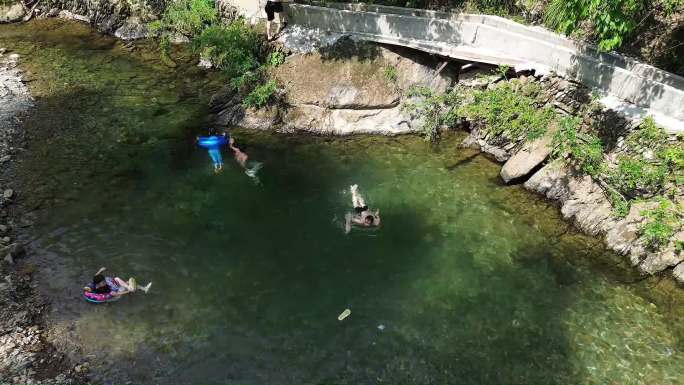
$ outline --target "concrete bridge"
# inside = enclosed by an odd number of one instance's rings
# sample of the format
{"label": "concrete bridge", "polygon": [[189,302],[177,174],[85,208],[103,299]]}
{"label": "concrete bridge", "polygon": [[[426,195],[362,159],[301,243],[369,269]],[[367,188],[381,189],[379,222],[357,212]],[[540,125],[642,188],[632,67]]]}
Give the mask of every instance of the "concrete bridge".
{"label": "concrete bridge", "polygon": [[[609,107],[636,118],[649,114],[661,125],[672,131],[684,131],[684,78],[617,54],[598,52],[594,46],[573,41],[543,28],[527,26],[497,16],[449,13],[425,10],[354,3],[327,3],[323,6],[290,3],[287,10],[290,23],[297,24],[332,32],[347,33],[364,40],[409,47],[455,59],[499,65],[509,65],[519,69],[532,69],[543,72],[553,71],[576,80],[599,91],[603,96],[602,101]],[[252,0],[250,4],[253,9],[257,2]],[[247,0],[233,0],[241,3]]]}

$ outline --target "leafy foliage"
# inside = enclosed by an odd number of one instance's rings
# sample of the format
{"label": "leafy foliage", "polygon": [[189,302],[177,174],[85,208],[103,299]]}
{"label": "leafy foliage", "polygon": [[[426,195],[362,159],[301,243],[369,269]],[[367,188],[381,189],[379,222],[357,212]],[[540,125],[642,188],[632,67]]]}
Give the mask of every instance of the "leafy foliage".
{"label": "leafy foliage", "polygon": [[681,211],[672,201],[662,198],[658,202],[658,206],[650,210],[645,210],[642,214],[648,219],[639,229],[648,247],[653,250],[657,250],[667,245],[672,237],[681,225]]}
{"label": "leafy foliage", "polygon": [[272,79],[267,82],[254,88],[249,94],[247,94],[243,101],[243,105],[246,107],[259,108],[264,106],[268,104],[277,92],[277,85],[276,80]]}
{"label": "leafy foliage", "polygon": [[448,92],[440,95],[436,94],[428,87],[412,87],[408,92],[408,96],[412,101],[405,103],[403,109],[416,114],[424,120],[423,129],[423,134],[426,141],[436,141],[439,137],[439,131],[442,126],[453,126],[456,122],[459,116],[457,110],[463,96],[460,89],[455,88]]}
{"label": "leafy foliage", "polygon": [[680,253],[684,252],[684,241],[679,240],[675,242],[675,247],[674,245],[675,252],[678,254],[682,254]]}
{"label": "leafy foliage", "polygon": [[667,142],[667,135],[663,129],[657,125],[651,116],[646,117],[638,129],[627,138],[628,144],[633,147],[659,148]]}
{"label": "leafy foliage", "polygon": [[541,87],[533,83],[522,85],[515,80],[511,82],[501,82],[494,88],[481,91],[473,91],[473,103],[467,103],[459,110],[460,114],[474,120],[481,120],[486,122],[486,130],[493,135],[502,135],[510,139],[515,140],[524,138],[533,139],[539,137],[545,133],[549,124],[556,115],[550,107],[539,108],[536,98],[541,92]]}
{"label": "leafy foliage", "polygon": [[627,216],[629,212],[631,205],[629,200],[627,200],[621,195],[614,191],[609,191],[608,198],[611,204],[613,211],[613,215],[619,218],[623,218]]}
{"label": "leafy foliage", "polygon": [[233,78],[255,69],[259,64],[258,57],[259,53],[260,41],[255,31],[242,19],[238,19],[227,25],[214,25],[207,28],[198,36],[193,40],[192,45],[193,50],[209,60],[218,68],[223,70],[229,77]]}
{"label": "leafy foliage", "polygon": [[270,53],[266,61],[266,65],[272,67],[277,67],[281,65],[285,62],[286,56],[282,51],[277,51]]}
{"label": "leafy foliage", "polygon": [[620,159],[617,166],[617,169],[612,172],[609,178],[612,185],[625,194],[634,194],[636,191],[644,194],[654,194],[661,190],[666,179],[667,170],[663,165],[648,161],[641,158],[624,156]]}
{"label": "leafy foliage", "polygon": [[213,0],[174,0],[169,2],[161,19],[154,22],[150,23],[150,30],[163,34],[174,33],[179,33],[187,37],[193,37],[200,34],[204,28],[218,21],[218,14],[215,8]]}
{"label": "leafy foliage", "polygon": [[599,49],[603,51],[610,51],[621,46],[625,38],[631,33],[657,8],[662,8],[665,14],[671,14],[680,9],[684,3],[682,0],[552,0],[545,12],[545,23],[551,28],[568,35],[581,30],[583,23],[588,22],[597,40]]}
{"label": "leafy foliage", "polygon": [[552,155],[556,158],[567,154],[579,170],[585,173],[593,176],[597,176],[604,170],[603,159],[603,154],[604,148],[601,139],[594,135],[579,132],[578,129],[582,119],[575,117],[564,117],[559,122],[559,129],[554,136],[552,144],[554,149]]}
{"label": "leafy foliage", "polygon": [[644,9],[646,1],[640,0],[552,0],[545,15],[545,22],[550,27],[568,35],[579,29],[582,22],[587,21],[591,23],[594,32],[598,39],[598,46],[601,51],[608,51],[616,48],[621,45],[626,35],[634,30],[638,23],[638,19]]}
{"label": "leafy foliage", "polygon": [[673,145],[666,147],[658,153],[658,157],[674,172],[676,172],[684,170],[684,145]]}

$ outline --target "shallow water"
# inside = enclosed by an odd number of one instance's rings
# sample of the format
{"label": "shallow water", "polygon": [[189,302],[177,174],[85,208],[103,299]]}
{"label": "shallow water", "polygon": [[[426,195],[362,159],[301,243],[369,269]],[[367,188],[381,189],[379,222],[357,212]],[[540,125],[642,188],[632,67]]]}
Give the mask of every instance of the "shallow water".
{"label": "shallow water", "polygon": [[[90,359],[92,378],[98,382],[291,384],[300,383],[589,383],[675,384],[684,382],[682,294],[668,278],[639,281],[620,257],[607,251],[599,240],[581,235],[561,220],[557,208],[518,187],[501,186],[496,163],[458,146],[459,136],[449,136],[435,148],[414,137],[387,138],[361,137],[335,139],[233,131],[252,158],[264,162],[257,184],[229,160],[223,174],[213,175],[207,154],[193,146],[192,138],[205,128],[208,97],[223,79],[196,69],[185,51],[176,70],[164,67],[146,45],[130,48],[79,25],[55,21],[41,21],[22,26],[0,26],[0,44],[21,53],[38,106],[26,124],[30,139],[17,171],[26,206],[36,217],[30,235],[31,247],[40,254],[45,293],[53,300],[54,338],[68,350],[82,344],[81,353]],[[107,266],[113,274],[155,282],[150,294],[134,294],[114,304],[88,305],[80,298],[80,288],[100,266]],[[342,220],[350,207],[349,184],[358,183],[371,206],[382,209],[383,229],[344,234]],[[347,307],[352,314],[342,322],[336,318]]]}

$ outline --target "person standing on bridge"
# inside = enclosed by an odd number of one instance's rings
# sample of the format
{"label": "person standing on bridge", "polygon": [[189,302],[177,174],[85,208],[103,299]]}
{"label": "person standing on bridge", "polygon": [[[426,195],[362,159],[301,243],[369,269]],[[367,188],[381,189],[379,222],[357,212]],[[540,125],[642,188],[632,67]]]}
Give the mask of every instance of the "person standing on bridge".
{"label": "person standing on bridge", "polygon": [[[286,24],[286,14],[283,7],[283,0],[268,0],[265,6],[265,10],[267,17],[266,27],[267,35],[267,39],[270,41],[277,35],[282,31]],[[277,27],[276,31],[272,33],[272,23],[277,23]]]}

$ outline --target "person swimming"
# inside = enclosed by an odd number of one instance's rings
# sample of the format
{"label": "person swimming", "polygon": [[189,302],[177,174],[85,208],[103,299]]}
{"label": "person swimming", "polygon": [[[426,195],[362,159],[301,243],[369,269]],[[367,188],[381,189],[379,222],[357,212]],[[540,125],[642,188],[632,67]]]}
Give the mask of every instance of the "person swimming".
{"label": "person swimming", "polygon": [[254,161],[249,161],[249,155],[243,151],[235,145],[235,140],[231,137],[228,143],[229,148],[233,151],[235,159],[240,166],[245,170],[245,174],[254,179],[258,182],[257,173],[262,166],[262,163]]}
{"label": "person swimming", "polygon": [[101,267],[93,277],[92,283],[84,288],[84,291],[99,294],[107,294],[116,297],[135,292],[135,291],[140,290],[147,294],[152,284],[150,281],[146,286],[138,287],[135,278],[129,278],[128,282],[118,277],[114,277],[104,276],[102,273],[107,270],[105,267]]}
{"label": "person swimming", "polygon": [[350,189],[352,196],[352,202],[355,214],[349,213],[345,216],[345,232],[349,233],[353,224],[360,227],[379,227],[381,222],[380,219],[380,211],[378,208],[375,212],[371,212],[364,199],[358,192],[358,184],[350,185]]}
{"label": "person swimming", "polygon": [[214,168],[214,172],[217,173],[221,172],[223,168],[223,161],[221,152],[221,148],[227,144],[230,137],[226,132],[219,134],[215,128],[210,128],[207,136],[198,136],[196,139],[199,146],[207,149],[207,151],[212,161]]}

